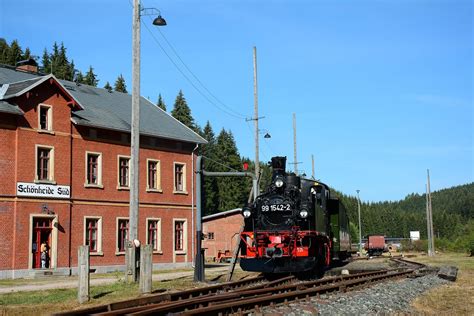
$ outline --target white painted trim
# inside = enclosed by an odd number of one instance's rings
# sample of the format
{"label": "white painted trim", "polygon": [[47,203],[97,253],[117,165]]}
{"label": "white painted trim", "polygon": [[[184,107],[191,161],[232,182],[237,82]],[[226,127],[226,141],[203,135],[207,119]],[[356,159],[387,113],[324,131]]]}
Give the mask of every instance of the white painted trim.
{"label": "white painted trim", "polygon": [[[173,262],[176,262],[176,255],[185,255],[185,259],[186,263],[188,261],[187,246],[188,239],[187,234],[188,236],[187,227],[187,219],[185,218],[173,218],[172,235],[173,233],[173,242],[172,246],[173,252]],[[180,221],[184,222],[183,229],[183,250],[176,250],[175,247],[176,243],[175,242],[175,223],[177,222]]]}
{"label": "white painted trim", "polygon": [[[85,169],[84,167],[85,173],[85,179],[84,186],[87,187],[103,188],[102,179],[102,154],[103,153],[99,152],[86,151],[85,154]],[[91,155],[98,155],[98,175],[97,184],[88,183],[88,174],[87,170],[88,166],[88,156]]]}
{"label": "white painted trim", "polygon": [[[120,190],[128,190],[130,189],[131,171],[131,166],[130,161],[131,163],[131,158],[130,156],[122,155],[117,155],[117,189]],[[129,160],[128,171],[128,186],[121,186],[120,183],[120,159],[123,158],[124,158]]]}
{"label": "white painted trim", "polygon": [[[34,182],[37,183],[41,183],[56,184],[54,180],[54,147],[52,146],[47,145],[35,144],[35,163],[34,178]],[[50,151],[49,168],[48,180],[40,180],[39,181],[37,171],[38,173],[38,151],[40,148],[43,149],[49,149]]]}
{"label": "white painted trim", "polygon": [[[146,184],[146,191],[149,192],[162,192],[161,179],[161,161],[158,159],[146,159],[146,175],[147,173],[146,179],[147,177]],[[150,188],[149,185],[149,169],[148,167],[150,162],[155,162],[157,163],[156,182],[156,188]]]}
{"label": "white painted trim", "polygon": [[[127,220],[130,225],[129,217],[116,217],[116,221],[115,240],[115,255],[124,255],[125,253],[125,251],[119,251],[118,242],[119,242],[118,237],[119,221],[122,220]],[[130,233],[130,226],[128,229],[128,233],[127,240]]]}
{"label": "white painted trim", "polygon": [[153,250],[153,253],[157,253],[161,254],[162,252],[162,247],[161,240],[162,230],[161,225],[162,221],[161,218],[146,218],[146,244],[148,244],[149,237],[149,233],[148,226],[150,221],[158,221],[157,230],[158,228],[157,241],[157,250]]}
{"label": "white painted trim", "polygon": [[[38,127],[37,126],[38,131],[43,132],[53,132],[53,106],[48,104],[40,103],[37,107]],[[48,109],[47,116],[47,127],[46,129],[42,129],[40,123],[41,115],[40,117],[41,109],[42,108],[46,108]]]}
{"label": "white painted trim", "polygon": [[[188,194],[187,189],[187,178],[186,163],[182,162],[175,162],[177,161],[173,162],[173,193],[176,194]],[[183,167],[183,190],[177,190],[176,185],[175,187],[176,181],[176,165],[182,165]]]}
{"label": "white painted trim", "polygon": [[90,255],[93,256],[103,255],[102,250],[102,216],[84,216],[83,221],[83,243],[81,244],[85,245],[86,243],[86,234],[87,226],[86,224],[88,219],[97,219],[98,221],[97,242],[97,251],[95,252],[89,251]]}

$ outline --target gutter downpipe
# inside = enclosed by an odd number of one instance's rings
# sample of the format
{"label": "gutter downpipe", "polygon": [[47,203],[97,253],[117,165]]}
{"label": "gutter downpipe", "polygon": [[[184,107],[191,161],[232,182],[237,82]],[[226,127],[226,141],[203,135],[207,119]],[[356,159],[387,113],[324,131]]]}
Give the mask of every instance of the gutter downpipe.
{"label": "gutter downpipe", "polygon": [[[192,221],[191,219],[192,227],[192,232],[194,232],[194,213],[195,209],[194,208],[195,204],[194,187],[195,180],[194,175],[195,174],[194,169],[194,152],[198,149],[199,145],[197,142],[196,145],[191,154],[192,156],[192,185],[191,183],[192,189]],[[195,242],[194,235],[193,233],[191,234],[192,240],[192,244],[191,248],[194,252],[195,246]],[[195,265],[195,262],[192,257],[192,266],[194,269]]]}

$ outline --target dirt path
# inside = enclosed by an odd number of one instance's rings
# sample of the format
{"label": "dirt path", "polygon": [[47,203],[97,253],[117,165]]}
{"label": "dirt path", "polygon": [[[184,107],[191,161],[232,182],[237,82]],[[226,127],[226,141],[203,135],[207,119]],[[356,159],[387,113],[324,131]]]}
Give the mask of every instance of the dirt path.
{"label": "dirt path", "polygon": [[[31,283],[25,284],[24,279],[18,284],[0,285],[0,294],[25,291],[37,291],[55,289],[77,288],[78,284],[77,276],[72,276],[70,277],[53,277],[46,279],[37,279],[31,280]],[[195,271],[189,270],[191,271],[155,273],[152,277],[153,281],[163,281],[177,279],[187,277],[193,277]],[[90,278],[90,286],[104,285],[117,282],[120,279],[115,275],[108,277],[105,274],[103,278]],[[227,271],[227,266],[222,266],[218,267],[212,267],[205,270],[210,271],[214,274],[225,274]]]}

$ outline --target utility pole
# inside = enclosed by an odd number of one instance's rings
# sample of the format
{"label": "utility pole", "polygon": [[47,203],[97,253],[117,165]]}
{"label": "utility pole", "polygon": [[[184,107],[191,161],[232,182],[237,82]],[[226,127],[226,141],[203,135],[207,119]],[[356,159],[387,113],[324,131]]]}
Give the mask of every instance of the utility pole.
{"label": "utility pole", "polygon": [[[137,250],[139,246],[138,235],[139,201],[139,151],[140,145],[139,140],[140,130],[139,126],[140,114],[140,52],[141,40],[140,35],[141,15],[150,15],[145,12],[146,10],[159,12],[159,10],[153,8],[147,9],[141,7],[139,0],[133,0],[133,7],[132,38],[132,93],[131,126],[131,138],[130,173],[129,190],[130,188],[129,215],[129,223],[128,242],[126,248],[125,262],[126,264],[126,277],[129,281],[137,282],[138,278],[137,269],[139,258],[137,254]],[[161,26],[166,25],[166,21],[160,15],[153,21],[153,25]]]}
{"label": "utility pole", "polygon": [[140,8],[139,0],[134,0],[132,31],[132,97],[131,120],[131,138],[130,171],[130,178],[129,187],[130,191],[129,212],[129,223],[128,242],[125,251],[126,270],[125,274],[127,282],[131,283],[138,281],[138,273],[137,268],[139,257],[136,248],[139,245],[133,241],[138,240],[139,195],[138,197],[139,179],[139,122],[140,112],[139,108],[140,90]]}
{"label": "utility pole", "polygon": [[[254,114],[255,122],[254,120],[255,128],[255,175],[258,180],[260,172],[259,157],[259,136],[258,119],[259,121],[258,114],[258,96],[257,73],[257,53],[255,45],[253,48],[253,55],[254,77]],[[257,186],[257,192],[254,193],[258,196],[259,194],[259,186]]]}
{"label": "utility pole", "polygon": [[297,153],[296,130],[296,116],[294,112],[293,115],[293,134],[294,152],[294,170],[296,175],[298,175],[297,164]]}
{"label": "utility pole", "polygon": [[430,256],[432,255],[431,240],[431,231],[430,233],[431,228],[430,221],[429,206],[429,202],[428,185],[425,185],[426,193],[426,206],[427,232],[427,237],[428,255]]}
{"label": "utility pole", "polygon": [[360,199],[359,194],[360,190],[357,189],[356,192],[357,192],[358,210],[358,215],[359,233],[359,256],[363,255],[362,254],[362,242],[361,225],[360,207]]}
{"label": "utility pole", "polygon": [[434,256],[435,252],[434,239],[433,228],[432,209],[431,197],[430,184],[430,180],[429,169],[427,169],[427,185],[428,205],[429,221],[428,223],[430,226],[429,234],[430,232],[430,237],[428,240],[429,245],[430,243],[431,253],[429,253],[429,256]]}
{"label": "utility pole", "polygon": [[312,179],[315,179],[315,175],[314,160],[314,155],[311,155],[312,159]]}
{"label": "utility pole", "polygon": [[138,227],[137,223],[138,219],[138,208],[139,202],[138,198],[139,160],[139,109],[140,87],[140,7],[139,0],[134,0],[133,22],[132,59],[132,111],[131,134],[131,156],[130,163],[131,167],[130,178],[130,201],[129,224],[129,240],[132,241],[138,238]]}

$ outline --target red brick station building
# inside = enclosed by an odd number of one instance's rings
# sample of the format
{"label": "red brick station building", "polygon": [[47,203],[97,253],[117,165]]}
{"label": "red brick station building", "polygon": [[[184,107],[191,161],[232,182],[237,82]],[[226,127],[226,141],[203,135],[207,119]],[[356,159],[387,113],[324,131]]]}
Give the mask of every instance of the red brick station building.
{"label": "red brick station building", "polygon": [[[96,272],[125,271],[125,242],[128,238],[129,204],[131,95],[58,79],[51,75],[37,74],[34,60],[17,68],[0,65],[0,279],[29,277],[40,274],[68,275],[77,273],[77,252],[80,245],[90,245],[90,265]],[[140,171],[138,236],[140,241],[152,245],[154,268],[184,267],[191,265],[193,254],[194,205],[193,201],[195,149],[205,140],[146,99],[141,98],[140,141],[141,145],[139,167]],[[42,263],[41,248],[46,248],[47,260]]]}

